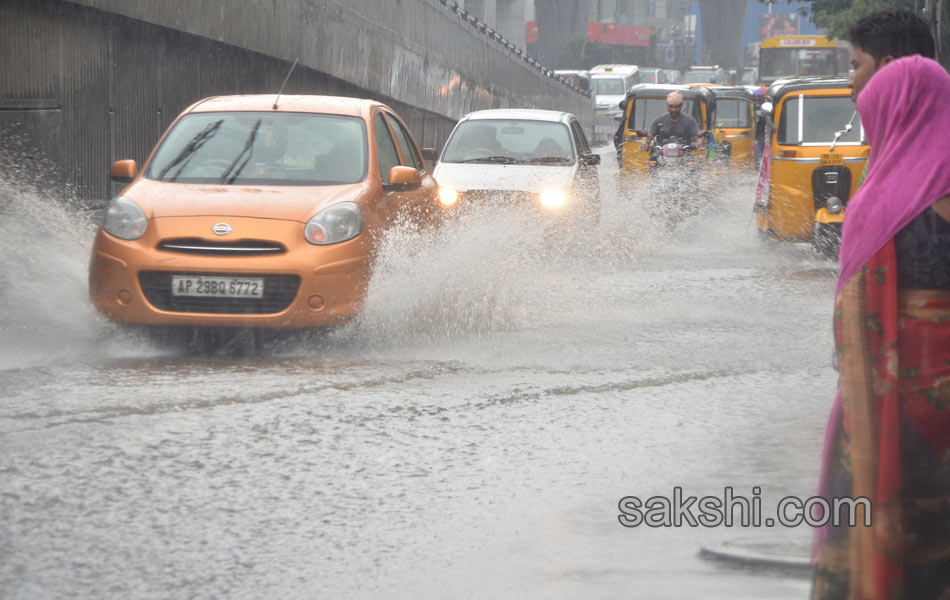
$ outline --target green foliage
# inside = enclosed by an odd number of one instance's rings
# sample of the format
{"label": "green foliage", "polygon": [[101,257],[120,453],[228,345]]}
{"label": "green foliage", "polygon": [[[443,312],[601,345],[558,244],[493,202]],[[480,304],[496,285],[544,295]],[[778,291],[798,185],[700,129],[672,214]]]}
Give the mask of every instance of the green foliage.
{"label": "green foliage", "polygon": [[811,0],[807,3],[811,5],[809,12],[811,19],[819,28],[826,31],[829,37],[847,40],[848,31],[851,26],[863,17],[876,11],[889,8],[904,7],[912,9],[916,8],[914,0]]}
{"label": "green foliage", "polygon": [[[917,10],[922,3],[915,0],[802,0],[802,4],[807,5],[799,11],[814,23],[831,38],[847,40],[848,30],[856,22],[863,17],[878,10],[901,7]],[[938,51],[941,62],[946,66],[950,60],[950,6],[945,0],[944,1],[940,25],[941,33]],[[767,4],[769,0],[758,0]]]}

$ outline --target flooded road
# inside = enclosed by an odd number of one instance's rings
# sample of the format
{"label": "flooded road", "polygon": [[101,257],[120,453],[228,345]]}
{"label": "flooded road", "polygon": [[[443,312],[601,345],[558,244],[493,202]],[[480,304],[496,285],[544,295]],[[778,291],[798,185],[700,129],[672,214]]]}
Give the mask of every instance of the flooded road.
{"label": "flooded road", "polygon": [[643,189],[620,195],[615,190],[612,153],[603,155],[604,211],[599,229],[551,233],[520,214],[487,211],[433,234],[398,230],[386,243],[361,320],[335,331],[284,340],[253,357],[185,356],[159,349],[100,320],[86,300],[86,265],[93,232],[87,221],[50,201],[2,181],[0,335],[0,596],[7,598],[74,597],[501,598],[802,598],[808,593],[808,577],[703,560],[699,549],[726,542],[782,548],[790,556],[806,556],[811,530],[801,528],[622,528],[617,503],[624,496],[670,495],[677,485],[688,495],[721,495],[728,485],[747,497],[759,486],[765,513],[783,496],[810,497],[816,487],[820,444],[833,392],[831,313],[836,266],[799,245],[772,247],[757,241],[751,217],[752,180],[725,187],[712,204],[668,235],[650,216],[653,196]]}

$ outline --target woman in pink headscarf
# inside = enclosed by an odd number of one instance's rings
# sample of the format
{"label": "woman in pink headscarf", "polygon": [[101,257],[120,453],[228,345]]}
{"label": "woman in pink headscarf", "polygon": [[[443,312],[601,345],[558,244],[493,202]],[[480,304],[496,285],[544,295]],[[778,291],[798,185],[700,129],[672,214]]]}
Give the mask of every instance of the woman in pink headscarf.
{"label": "woman in pink headscarf", "polygon": [[814,598],[950,598],[950,76],[936,61],[916,56],[896,59],[879,70],[857,98],[858,110],[872,151],[866,181],[848,205],[841,246],[841,269],[837,286],[834,331],[840,373],[838,391],[825,443],[820,496],[870,499],[870,527],[859,510],[857,527],[828,525],[816,534]]}

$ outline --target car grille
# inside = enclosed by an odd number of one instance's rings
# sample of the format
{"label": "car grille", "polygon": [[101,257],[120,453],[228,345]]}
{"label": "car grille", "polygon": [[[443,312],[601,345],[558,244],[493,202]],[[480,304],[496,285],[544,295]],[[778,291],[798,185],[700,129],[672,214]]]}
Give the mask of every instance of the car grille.
{"label": "car grille", "polygon": [[251,256],[277,254],[285,253],[286,249],[283,245],[273,242],[258,240],[241,240],[234,242],[212,241],[196,238],[184,238],[182,239],[172,239],[164,240],[158,244],[158,249],[164,251],[189,254],[226,256]]}
{"label": "car grille", "polygon": [[171,280],[173,275],[235,277],[236,273],[207,273],[152,271],[141,271],[139,275],[139,282],[148,302],[158,309],[171,312],[206,313],[217,314],[265,314],[278,313],[286,309],[296,297],[301,281],[298,275],[250,274],[240,274],[241,277],[258,277],[264,279],[264,293],[262,298],[236,298],[173,296]]}
{"label": "car grille", "polygon": [[516,204],[525,205],[534,203],[537,199],[537,195],[531,192],[502,190],[470,190],[460,194],[460,199],[470,203],[495,204],[509,205]]}

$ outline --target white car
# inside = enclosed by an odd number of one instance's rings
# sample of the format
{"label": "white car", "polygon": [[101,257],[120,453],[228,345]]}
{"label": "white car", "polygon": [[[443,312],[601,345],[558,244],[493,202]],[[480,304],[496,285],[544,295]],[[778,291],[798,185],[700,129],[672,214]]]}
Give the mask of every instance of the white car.
{"label": "white car", "polygon": [[531,205],[544,213],[554,215],[585,215],[598,220],[600,212],[600,197],[597,167],[601,156],[592,152],[577,118],[570,113],[530,109],[495,109],[469,113],[462,118],[453,130],[435,167],[434,175],[439,184],[440,201],[446,206],[462,206],[485,202],[496,202]]}

